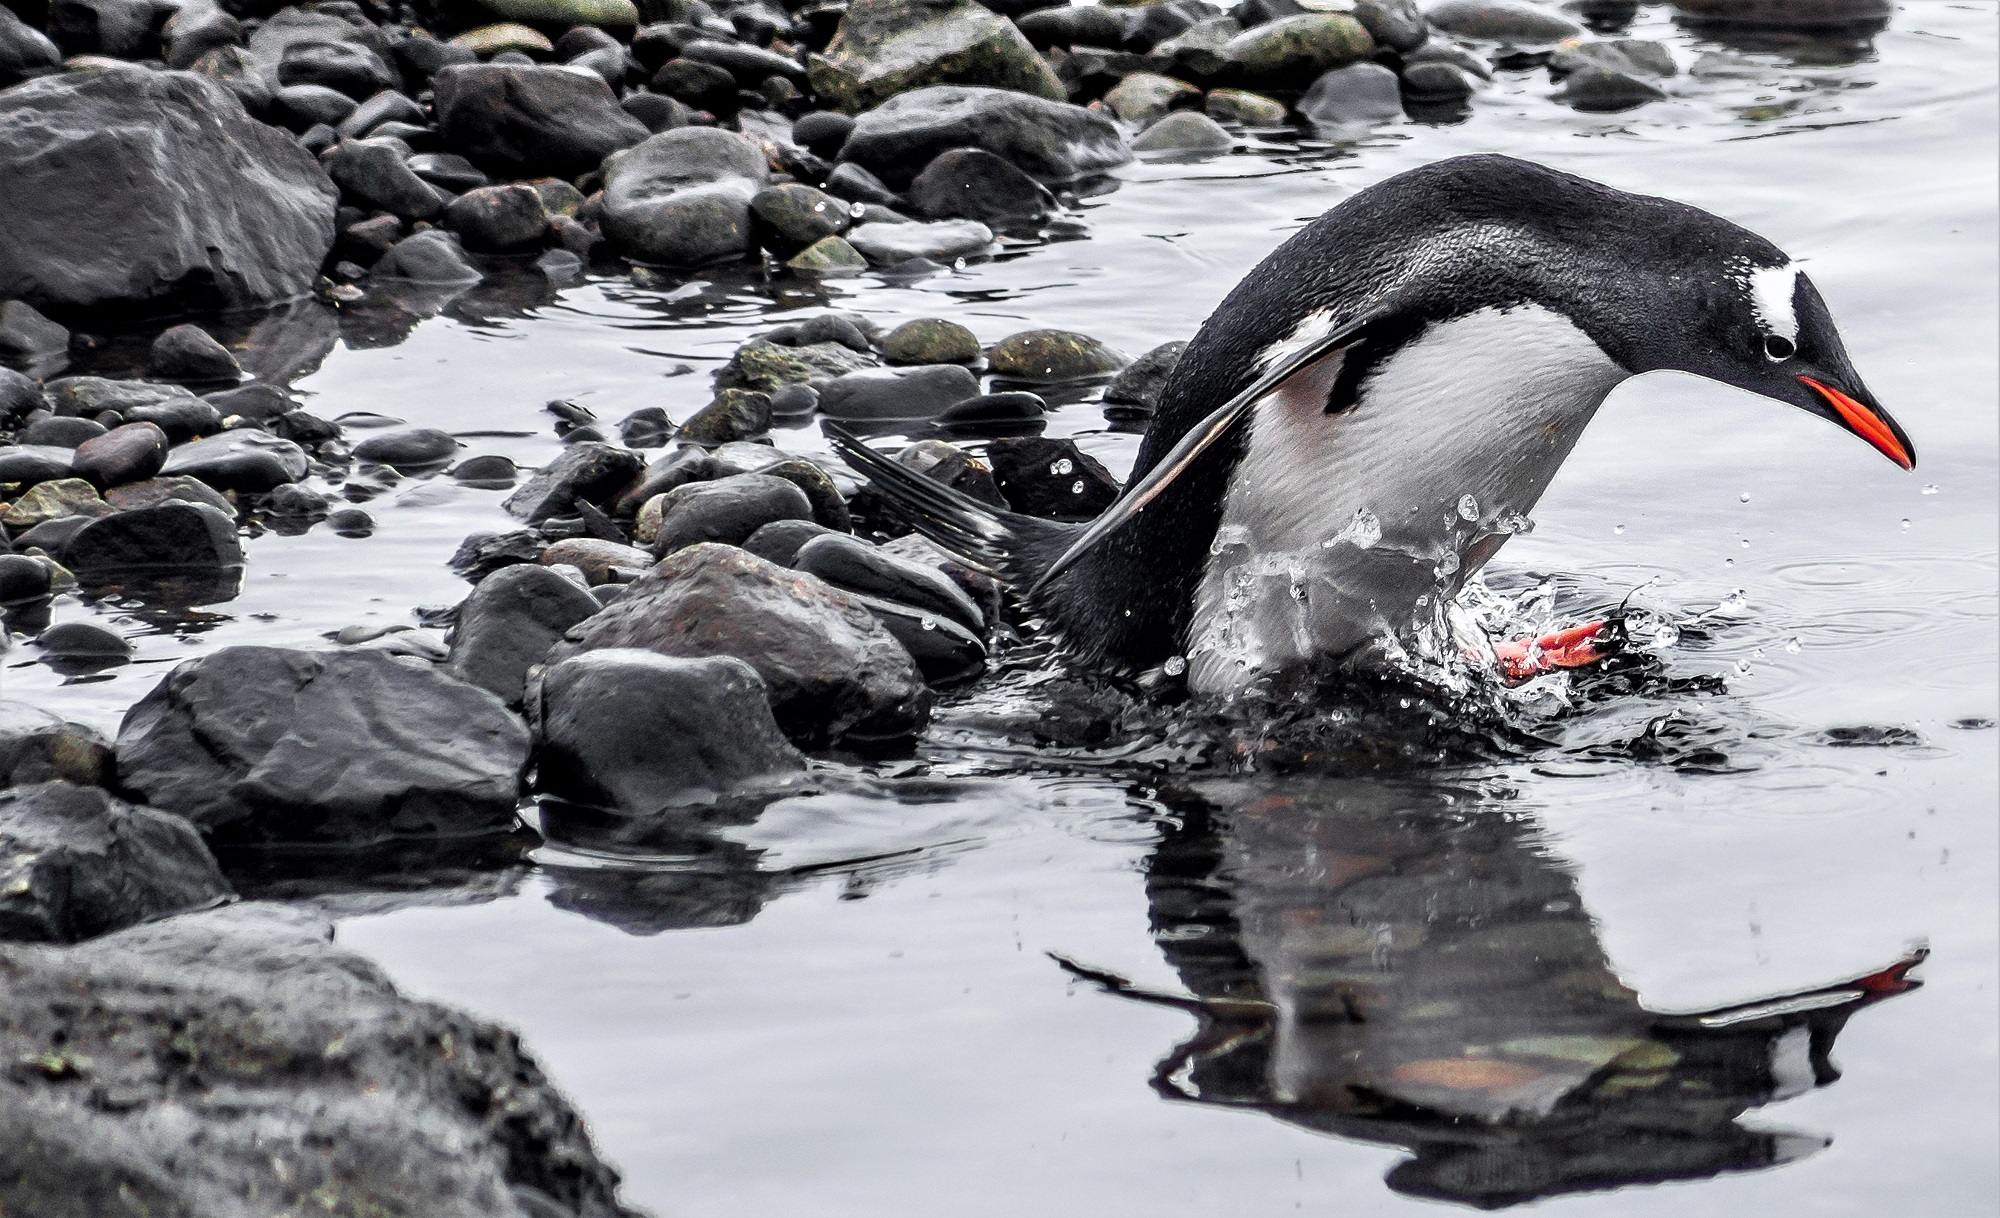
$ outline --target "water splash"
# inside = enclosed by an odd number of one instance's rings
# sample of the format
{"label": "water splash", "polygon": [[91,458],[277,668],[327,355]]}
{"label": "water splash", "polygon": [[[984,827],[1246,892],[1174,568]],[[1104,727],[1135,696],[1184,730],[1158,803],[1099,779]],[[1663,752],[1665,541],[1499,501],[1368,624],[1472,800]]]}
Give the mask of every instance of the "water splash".
{"label": "water splash", "polygon": [[1381,521],[1371,509],[1362,506],[1356,510],[1350,522],[1333,537],[1321,543],[1323,549],[1331,549],[1343,542],[1367,551],[1380,543],[1383,533]]}

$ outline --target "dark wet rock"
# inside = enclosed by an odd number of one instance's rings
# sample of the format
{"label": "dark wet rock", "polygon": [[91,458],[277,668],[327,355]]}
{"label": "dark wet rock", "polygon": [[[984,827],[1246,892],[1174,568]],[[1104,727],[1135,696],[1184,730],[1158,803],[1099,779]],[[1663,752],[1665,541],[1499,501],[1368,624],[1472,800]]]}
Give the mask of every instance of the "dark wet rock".
{"label": "dark wet rock", "polygon": [[920,259],[946,264],[957,258],[984,254],[992,248],[993,232],[984,224],[975,220],[942,220],[926,223],[897,223],[873,222],[861,224],[849,230],[847,241],[873,264],[890,267]]}
{"label": "dark wet rock", "polygon": [[1228,43],[1243,32],[1244,24],[1237,16],[1224,15],[1200,19],[1181,32],[1154,45],[1147,57],[1151,66],[1169,77],[1209,84],[1223,80],[1233,74],[1233,66],[1226,53]]}
{"label": "dark wet rock", "polygon": [[739,135],[714,128],[687,127],[651,136],[634,148],[611,158],[606,165],[602,220],[605,235],[625,253],[647,261],[671,265],[697,265],[744,254],[752,247],[750,203],[769,175],[766,160],[756,145]]}
{"label": "dark wet rock", "polygon": [[213,82],[193,74],[122,68],[39,78],[0,93],[0,229],[10,238],[0,246],[0,296],[18,297],[45,311],[114,305],[153,309],[244,309],[301,295],[311,289],[333,240],[334,188],[312,158],[287,136],[245,116],[235,98]]}
{"label": "dark wet rock", "polygon": [[496,454],[481,454],[461,462],[450,471],[452,477],[459,482],[484,489],[504,489],[512,486],[517,479],[518,469],[512,459]]}
{"label": "dark wet rock", "polygon": [[1560,76],[1592,67],[1602,68],[1635,76],[1665,78],[1677,75],[1678,68],[1669,49],[1664,44],[1642,39],[1627,38],[1585,41],[1568,41],[1559,45],[1551,55],[1548,66],[1553,75]]}
{"label": "dark wet rock", "polygon": [[712,402],[686,421],[680,429],[679,438],[687,443],[713,445],[744,439],[769,431],[773,419],[769,395],[752,390],[722,389]]}
{"label": "dark wet rock", "polygon": [[460,444],[449,433],[433,428],[405,428],[376,433],[367,437],[354,446],[353,454],[356,458],[402,469],[416,469],[442,464],[456,454]]}
{"label": "dark wet rock", "polygon": [[[623,86],[631,72],[632,64],[622,46],[615,45],[594,49],[567,61],[565,66],[589,70],[603,79],[616,91]],[[621,108],[632,114],[631,108],[623,106],[621,101]]]}
{"label": "dark wet rock", "polygon": [[75,449],[58,445],[13,445],[0,448],[0,483],[14,483],[26,487],[71,476]]}
{"label": "dark wet rock", "polygon": [[36,637],[35,645],[44,657],[72,660],[122,661],[133,655],[134,647],[125,637],[94,622],[74,620],[53,625]]}
{"label": "dark wet rock", "polygon": [[123,414],[137,407],[172,400],[195,400],[191,391],[181,386],[157,384],[140,381],[122,381],[93,376],[79,375],[59,378],[48,382],[45,387],[50,407],[57,415],[90,419],[107,411]]}
{"label": "dark wet rock", "polygon": [[423,92],[437,72],[448,66],[477,63],[477,56],[467,48],[431,37],[426,34],[407,37],[395,41],[391,47],[391,57],[403,75],[407,91],[414,95]]}
{"label": "dark wet rock", "polygon": [[1480,78],[1454,63],[1435,61],[1406,65],[1401,76],[1403,91],[1412,101],[1434,103],[1457,102],[1469,99],[1479,88]]}
{"label": "dark wet rock", "polygon": [[373,275],[378,278],[441,285],[466,285],[478,282],[483,276],[469,261],[461,247],[446,232],[427,230],[414,233],[397,242],[374,266]]}
{"label": "dark wet rock", "polygon": [[[1842,32],[1879,30],[1896,9],[1891,0],[1675,0],[1674,7],[1678,18],[1698,28],[1738,26],[1756,30]],[[1624,16],[1629,21],[1628,14],[1612,13],[1604,17]],[[1601,5],[1609,0],[1594,0]]]}
{"label": "dark wet rock", "polygon": [[[54,714],[24,702],[0,701],[0,786],[16,787],[59,780],[87,786],[107,786],[115,776],[111,743],[93,728],[64,720]],[[0,555],[0,570],[17,563],[47,570],[47,566],[32,559]]]}
{"label": "dark wet rock", "polygon": [[305,447],[315,447],[340,438],[341,432],[338,425],[303,410],[293,410],[271,421],[270,430],[280,438]]}
{"label": "dark wet rock", "polygon": [[641,472],[641,460],[630,452],[600,442],[582,442],[568,448],[506,500],[504,506],[512,515],[537,524],[551,517],[572,513],[579,501],[601,507],[607,504]]}
{"label": "dark wet rock", "polygon": [[[272,95],[269,107],[270,115],[275,122],[300,135],[300,143],[316,155],[337,141],[337,127],[355,112],[357,103],[345,94],[326,86],[303,84],[277,89]],[[315,138],[314,132],[323,130],[327,138]]]}
{"label": "dark wet rock", "polygon": [[407,151],[388,140],[344,140],[322,159],[326,170],[346,198],[364,207],[390,212],[404,219],[432,219],[444,211],[445,201],[439,191],[410,170],[406,161]]}
{"label": "dark wet rock", "polygon": [[467,30],[451,39],[453,43],[469,49],[492,64],[531,66],[553,55],[553,43],[548,36],[526,25],[512,22],[498,22]]}
{"label": "dark wet rock", "polygon": [[982,673],[988,653],[980,637],[953,619],[900,603],[866,595],[855,595],[854,600],[868,611],[910,655],[927,683],[940,686],[967,680]]}
{"label": "dark wet rock", "polygon": [[[606,27],[629,30],[639,25],[639,9],[629,0],[478,0],[480,7],[499,20],[564,28],[575,27]],[[574,46],[577,40],[566,36],[563,44]]]}
{"label": "dark wet rock", "polygon": [[1464,37],[1521,44],[1548,44],[1583,35],[1583,27],[1570,19],[1541,6],[1521,0],[1441,0],[1425,9],[1425,16],[1433,27]]}
{"label": "dark wet rock", "polygon": [[163,16],[149,0],[48,0],[47,27],[50,38],[69,56],[94,55],[120,59],[156,58],[160,53],[159,29]]}
{"label": "dark wet rock", "polygon": [[569,629],[598,611],[599,606],[589,592],[548,568],[531,563],[502,568],[478,584],[460,607],[451,640],[450,673],[458,678],[492,692],[512,706],[520,703],[529,667],[540,662]]}
{"label": "dark wet rock", "polygon": [[742,548],[762,559],[780,566],[791,567],[802,546],[818,537],[836,535],[835,531],[811,521],[801,520],[783,520],[770,522],[760,527],[742,544]]}
{"label": "dark wet rock", "polygon": [[857,323],[858,315],[825,314],[800,323],[779,326],[760,336],[767,341],[797,348],[827,343],[837,343],[855,352],[865,355],[874,351],[869,335],[875,331],[865,330]]}
{"label": "dark wet rock", "polygon": [[538,562],[547,544],[539,532],[530,528],[505,533],[481,532],[466,536],[447,564],[453,572],[469,582],[478,584],[497,571],[515,565]]}
{"label": "dark wet rock", "polygon": [[407,226],[401,218],[393,215],[381,214],[347,225],[342,229],[338,244],[338,250],[359,265],[375,264],[405,235]]}
{"label": "dark wet rock", "polygon": [[78,445],[72,463],[74,473],[100,489],[150,479],[162,469],[168,453],[169,441],[165,431],[150,422],[127,423]]}
{"label": "dark wet rock", "polygon": [[[554,54],[563,61],[568,63],[581,55],[604,49],[623,50],[623,44],[615,37],[594,25],[574,23],[568,31],[554,41]],[[619,9],[633,17],[632,21],[608,21],[607,24],[636,26],[636,8],[627,8],[621,5]],[[515,13],[501,12],[497,14],[512,20],[535,20]]]}
{"label": "dark wet rock", "polygon": [[211,49],[197,58],[187,69],[213,81],[234,95],[250,116],[277,122],[277,116],[272,113],[276,90],[257,68],[254,61],[242,47],[225,46]]}
{"label": "dark wet rock", "polygon": [[375,527],[375,521],[369,513],[359,508],[342,508],[327,514],[326,525],[337,535],[350,538],[364,538],[372,535]]}
{"label": "dark wet rock", "polygon": [[1133,140],[1132,149],[1137,152],[1215,153],[1227,151],[1234,146],[1234,138],[1214,120],[1199,112],[1183,110],[1172,113],[1154,123]]}
{"label": "dark wet rock", "polygon": [[1202,97],[1201,90],[1188,82],[1156,73],[1142,72],[1128,76],[1107,92],[1103,100],[1106,108],[1125,121],[1143,126],[1165,116],[1171,111],[1199,105]]}
{"label": "dark wet rock", "polygon": [[801,250],[826,237],[839,235],[847,231],[851,222],[846,202],[812,187],[794,183],[767,187],[752,197],[751,208],[766,235],[764,243],[778,253],[787,254]]}
{"label": "dark wet rock", "polygon": [[17,533],[13,539],[13,549],[23,555],[34,555],[38,549],[43,555],[59,553],[72,537],[94,518],[90,516],[76,515],[47,520]]}
{"label": "dark wet rock", "polygon": [[211,435],[222,430],[223,418],[220,411],[211,403],[195,397],[170,397],[154,402],[129,406],[118,412],[128,422],[153,424],[161,429],[171,443],[183,443],[204,435]]}
{"label": "dark wet rock", "polygon": [[848,11],[824,55],[812,58],[808,75],[814,92],[837,108],[852,114],[931,85],[990,86],[1060,103],[1068,96],[1059,79],[1012,22],[968,0],[850,0]]}
{"label": "dark wet rock", "polygon": [[1064,182],[1125,163],[1131,157],[1115,124],[1107,117],[1082,108],[1009,90],[945,85],[905,93],[860,116],[840,153],[841,160],[863,166],[892,187],[905,186],[940,154],[955,148],[979,148],[994,154],[1043,182]]}
{"label": "dark wet rock", "polygon": [[945,364],[859,372],[836,378],[820,386],[820,410],[826,417],[842,421],[872,421],[929,419],[958,402],[978,395],[979,380],[961,365]]}
{"label": "dark wet rock", "polygon": [[1019,332],[1003,339],[989,351],[989,366],[995,376],[1032,383],[1056,383],[1090,378],[1116,372],[1129,362],[1122,354],[1085,335],[1060,330],[1044,329]]}
{"label": "dark wet rock", "polygon": [[898,464],[935,480],[981,502],[1002,508],[1010,506],[999,490],[990,467],[949,442],[934,439],[920,441],[901,450],[896,457]]}
{"label": "dark wet rock", "polygon": [[896,365],[973,364],[982,358],[984,352],[972,331],[957,323],[942,319],[924,318],[903,323],[887,334],[882,342],[882,355],[885,362]]}
{"label": "dark wet rock", "polygon": [[582,573],[586,583],[593,587],[614,582],[637,575],[653,565],[654,557],[647,550],[597,537],[574,537],[557,541],[543,552],[540,561],[547,568],[571,567]]}
{"label": "dark wet rock", "polygon": [[1454,65],[1483,81],[1492,79],[1493,67],[1488,61],[1470,48],[1444,38],[1434,38],[1403,57],[1406,66],[1436,62]]}
{"label": "dark wet rock", "polygon": [[1371,124],[1403,117],[1401,86],[1395,73],[1386,67],[1372,63],[1358,63],[1330,71],[1317,78],[1297,104],[1298,113],[1317,126],[1336,127]]}
{"label": "dark wet rock", "polygon": [[158,380],[184,382],[235,382],[243,376],[241,365],[230,351],[200,327],[192,324],[181,324],[167,329],[154,342],[149,353],[147,375]]}
{"label": "dark wet rock", "polygon": [[611,89],[597,77],[556,67],[481,64],[445,67],[434,76],[435,110],[440,136],[447,150],[463,155],[478,165],[509,178],[549,173],[570,178],[597,168],[606,155],[647,139],[646,128],[620,108]]}
{"label": "dark wet rock", "polygon": [[540,246],[548,232],[549,215],[538,192],[530,186],[515,184],[474,188],[448,204],[444,213],[444,225],[460,237],[467,249],[501,254]]}
{"label": "dark wet rock", "polygon": [[112,509],[102,500],[93,486],[80,478],[70,477],[40,483],[18,496],[0,517],[0,521],[7,529],[17,531],[30,528],[43,522],[72,516],[102,517],[111,514]]}
{"label": "dark wet rock", "polygon": [[629,448],[657,448],[665,446],[674,436],[676,428],[662,407],[653,406],[640,408],[619,421],[619,441]]}
{"label": "dark wet rock", "polygon": [[610,648],[579,653],[548,667],[539,679],[540,750],[538,756],[538,788],[574,802],[642,814],[679,806],[709,804],[803,773],[804,762],[774,721],[763,678],[749,664],[732,656],[676,657],[641,649]]}
{"label": "dark wet rock", "polygon": [[22,445],[41,448],[63,448],[74,449],[91,440],[107,435],[107,429],[93,419],[65,416],[54,416],[38,420],[20,431],[17,438]]}
{"label": "dark wet rock", "polygon": [[1104,5],[1062,6],[1039,9],[1017,18],[1015,24],[1036,50],[1079,45],[1099,47],[1116,47],[1124,41],[1126,28],[1126,10]]}
{"label": "dark wet rock", "polygon": [[236,430],[188,443],[172,449],[162,473],[196,478],[219,490],[252,493],[265,493],[278,485],[303,479],[308,473],[310,460],[298,444],[255,430]]}
{"label": "dark wet rock", "polygon": [[326,515],[331,502],[328,496],[298,484],[287,484],[274,489],[265,500],[264,509],[270,516],[305,520],[322,518]]}
{"label": "dark wet rock", "polygon": [[409,97],[393,89],[385,89],[362,102],[336,129],[343,139],[360,139],[368,136],[386,123],[400,123],[408,126],[423,127],[428,125],[429,118],[421,106]]}
{"label": "dark wet rock", "polygon": [[310,652],[239,645],[179,665],[125,715],[116,743],[121,783],[155,806],[184,815],[206,831],[248,841],[313,841],[356,845],[403,836],[449,836],[510,828],[529,746],[527,729],[494,694],[433,669],[373,651]]}
{"label": "dark wet rock", "polygon": [[0,553],[0,606],[12,608],[45,600],[53,593],[53,572],[48,563],[25,555]]}
{"label": "dark wet rock", "polygon": [[1211,117],[1223,122],[1236,122],[1253,127],[1273,127],[1285,123],[1288,112],[1283,103],[1253,92],[1231,89],[1219,89],[1210,92],[1204,102],[1205,112]]}
{"label": "dark wet rock", "polygon": [[245,1214],[423,1214],[428,1218],[637,1218],[617,1201],[617,1175],[593,1152],[582,1118],[555,1089],[512,1032],[439,1006],[403,998],[374,962],[334,944],[332,925],[294,906],[257,903],[193,913],[138,926],[74,947],[23,945],[0,949],[0,969],[10,980],[0,1006],[0,1056],[23,1065],[0,1080],[0,1165],[10,1212],[61,1218],[127,1213],[184,1218]]}
{"label": "dark wet rock", "polygon": [[978,148],[963,148],[942,153],[913,180],[908,191],[909,201],[920,214],[937,218],[954,217],[978,221],[992,228],[1033,228],[1056,212],[1056,200],[1047,188],[1004,159]]}
{"label": "dark wet rock", "polygon": [[68,350],[70,335],[67,329],[44,316],[24,300],[0,300],[0,357],[22,359],[64,354]]}
{"label": "dark wet rock", "polygon": [[1006,391],[970,398],[955,404],[937,416],[935,423],[940,428],[957,435],[1016,435],[1040,432],[1047,413],[1047,402],[1038,395],[1023,391]]}
{"label": "dark wet rock", "polygon": [[656,460],[636,479],[621,490],[611,505],[612,514],[622,518],[632,518],[647,501],[676,487],[721,476],[717,463],[709,453],[700,448],[683,447]]}
{"label": "dark wet rock", "polygon": [[793,122],[792,135],[795,142],[815,155],[828,159],[834,158],[853,128],[853,120],[850,116],[832,111],[815,111],[800,116]]}
{"label": "dark wet rock", "polygon": [[233,518],[207,505],[171,501],[107,515],[83,527],[61,548],[60,559],[85,585],[112,582],[136,575],[182,573],[223,573],[242,568],[243,552]]}
{"label": "dark wet rock", "polygon": [[1071,439],[1020,438],[994,441],[986,450],[999,491],[1014,510],[1027,515],[1053,519],[1082,520],[1096,517],[1116,499],[1121,485],[1099,461],[1083,453]]}
{"label": "dark wet rock", "polygon": [[985,619],[973,600],[937,569],[888,553],[858,538],[832,533],[805,541],[790,565],[847,591],[884,600],[951,619],[973,632],[984,630]]}
{"label": "dark wet rock", "polygon": [[774,76],[804,83],[806,70],[795,60],[767,48],[716,39],[696,39],[684,45],[681,53],[684,58],[718,67],[727,72],[739,88],[754,89],[763,81]]}
{"label": "dark wet rock", "polygon": [[240,47],[244,37],[243,27],[236,17],[209,0],[189,0],[167,20],[161,32],[167,66],[177,69],[189,69],[212,50]]}
{"label": "dark wet rock", "polygon": [[822,278],[850,277],[864,273],[870,268],[869,260],[849,242],[839,236],[828,236],[820,239],[785,261],[785,267],[801,275]]}
{"label": "dark wet rock", "polygon": [[34,77],[53,73],[61,67],[62,53],[46,35],[18,18],[11,10],[0,8],[0,88],[5,88]]}
{"label": "dark wet rock", "polygon": [[811,520],[814,516],[811,502],[803,490],[787,479],[765,474],[747,473],[681,486],[642,507],[634,534],[657,555],[664,556],[704,541],[739,546],[761,527],[777,520]]}
{"label": "dark wet rock", "polygon": [[1250,28],[1227,43],[1223,51],[1242,83],[1254,89],[1299,88],[1332,69],[1372,58],[1375,42],[1361,23],[1346,13],[1301,13]]}
{"label": "dark wet rock", "polygon": [[333,89],[361,102],[400,83],[387,64],[370,49],[350,42],[298,42],[286,47],[276,69],[276,79],[280,86],[314,85]]}
{"label": "dark wet rock", "polygon": [[0,893],[0,940],[71,943],[168,915],[217,904],[233,895],[194,827],[180,817],[126,803],[95,787],[55,781],[0,791],[0,871],[9,877],[4,893]]}
{"label": "dark wet rock", "polygon": [[40,384],[33,378],[12,368],[0,366],[0,425],[11,426],[34,412],[48,409],[48,405]]}
{"label": "dark wet rock", "polygon": [[1186,348],[1186,341],[1177,341],[1162,344],[1144,353],[1123,369],[1106,389],[1103,401],[1107,405],[1149,412],[1156,407],[1168,379]]}
{"label": "dark wet rock", "polygon": [[843,162],[835,166],[824,182],[825,191],[853,203],[871,205],[879,209],[892,209],[904,204],[905,200],[873,173],[859,165],[851,162]]}
{"label": "dark wet rock", "polygon": [[671,97],[649,92],[631,92],[621,100],[620,107],[641,123],[648,132],[654,134],[689,125],[693,118],[693,111],[683,103]]}
{"label": "dark wet rock", "polygon": [[1652,78],[1638,73],[1587,65],[1567,75],[1556,95],[1557,100],[1578,110],[1590,112],[1610,112],[1621,111],[1665,99],[1668,95]]}
{"label": "dark wet rock", "polygon": [[796,486],[805,494],[812,507],[813,519],[831,529],[841,532],[852,531],[852,519],[844,497],[828,472],[819,464],[804,458],[789,458],[748,471],[785,479]]}
{"label": "dark wet rock", "polygon": [[[120,513],[172,502],[191,503],[209,507],[233,520],[237,514],[235,506],[216,490],[193,478],[176,476],[154,478],[111,488],[104,493],[105,501]],[[292,488],[296,484],[288,484],[273,491],[273,495]]]}
{"label": "dark wet rock", "polygon": [[606,648],[638,647],[671,656],[733,655],[751,665],[765,681],[777,722],[789,737],[815,742],[902,738],[920,731],[929,714],[929,694],[909,653],[856,601],[814,577],[781,568],[731,546],[703,544],[674,553],[632,585],[620,600],[571,632],[574,640],[558,646],[551,659]]}
{"label": "dark wet rock", "polygon": [[824,342],[793,347],[763,339],[754,339],[739,348],[716,377],[720,388],[745,388],[772,393],[782,387],[840,375],[874,365],[874,357],[853,351],[840,343]]}
{"label": "dark wet rock", "polygon": [[715,65],[678,57],[662,65],[649,80],[648,86],[651,91],[678,101],[693,110],[725,115],[733,114],[738,108],[737,83],[728,71]]}
{"label": "dark wet rock", "polygon": [[411,171],[434,186],[457,194],[488,185],[490,180],[466,158],[452,153],[418,153],[405,162]]}

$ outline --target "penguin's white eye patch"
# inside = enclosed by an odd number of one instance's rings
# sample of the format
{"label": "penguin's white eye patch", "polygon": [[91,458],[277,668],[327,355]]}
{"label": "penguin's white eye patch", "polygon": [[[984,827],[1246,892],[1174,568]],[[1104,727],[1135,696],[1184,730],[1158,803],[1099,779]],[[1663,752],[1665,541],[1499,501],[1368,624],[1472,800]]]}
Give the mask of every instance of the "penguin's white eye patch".
{"label": "penguin's white eye patch", "polygon": [[1766,335],[1763,341],[1763,351],[1772,362],[1781,362],[1792,357],[1796,352],[1796,345],[1790,340],[1782,335]]}

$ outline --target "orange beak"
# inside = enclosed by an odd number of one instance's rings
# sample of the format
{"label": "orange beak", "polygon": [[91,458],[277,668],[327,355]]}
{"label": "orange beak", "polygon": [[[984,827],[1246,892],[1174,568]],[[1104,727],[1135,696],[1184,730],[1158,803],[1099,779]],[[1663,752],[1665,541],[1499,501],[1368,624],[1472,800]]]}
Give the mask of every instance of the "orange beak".
{"label": "orange beak", "polygon": [[1914,458],[1907,443],[1886,416],[1838,390],[1809,377],[1799,376],[1798,380],[1823,396],[1850,429],[1905,470],[1914,469]]}

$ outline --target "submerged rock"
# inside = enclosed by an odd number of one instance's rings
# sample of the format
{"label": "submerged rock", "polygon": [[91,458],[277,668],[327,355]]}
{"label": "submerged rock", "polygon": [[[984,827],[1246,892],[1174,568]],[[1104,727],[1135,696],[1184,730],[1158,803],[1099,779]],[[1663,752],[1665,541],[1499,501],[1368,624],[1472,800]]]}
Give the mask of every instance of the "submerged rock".
{"label": "submerged rock", "polygon": [[548,667],[540,676],[537,693],[541,740],[538,765],[538,788],[573,802],[643,814],[691,804],[708,804],[803,772],[805,764],[774,720],[762,677],[746,662],[724,654],[699,658],[668,657],[647,649],[609,648],[576,654]]}
{"label": "submerged rock", "polygon": [[459,245],[444,231],[428,230],[414,233],[396,242],[375,265],[372,276],[379,279],[402,280],[424,284],[464,286],[479,282],[483,277],[467,258]]}
{"label": "submerged rock", "polygon": [[0,940],[71,943],[164,916],[219,903],[233,894],[194,827],[181,817],[124,803],[98,788],[58,780],[13,788],[0,793]]}
{"label": "submerged rock", "polygon": [[437,1006],[402,998],[375,963],[333,943],[331,925],[295,907],[256,903],[184,915],[124,930],[76,947],[0,947],[0,1056],[18,1065],[0,1077],[0,1201],[12,1213],[58,1216],[150,1214],[157,1218],[314,1212],[459,1218],[639,1218],[617,1201],[617,1174],[596,1156],[583,1123],[510,1031]]}
{"label": "submerged rock", "polygon": [[75,532],[61,548],[61,560],[85,585],[115,582],[128,576],[203,573],[222,575],[242,569],[244,552],[232,517],[208,505],[168,500],[153,506],[137,507],[95,520]]}
{"label": "submerged rock", "polygon": [[194,382],[236,382],[242,378],[243,370],[234,355],[218,341],[197,325],[182,324],[167,329],[154,342],[149,352],[147,375],[156,380]]}
{"label": "submerged rock", "polygon": [[494,694],[434,669],[374,651],[312,652],[238,645],[181,664],[127,712],[116,741],[120,782],[155,806],[184,815],[208,832],[251,842],[303,841],[355,845],[409,836],[450,836],[509,829],[530,745],[526,728]]}
{"label": "submerged rock", "polygon": [[859,117],[840,152],[840,160],[861,165],[892,187],[904,187],[939,155],[955,148],[977,148],[995,154],[1042,182],[1059,183],[1112,168],[1132,159],[1115,123],[1106,116],[1072,105],[1003,89],[942,85],[901,94]]}
{"label": "submerged rock", "polygon": [[966,85],[1018,91],[1059,104],[1068,96],[1059,79],[1012,22],[969,0],[852,0],[824,56],[813,56],[808,75],[813,91],[839,109],[851,114],[930,85]]}
{"label": "submerged rock", "polygon": [[734,547],[704,543],[678,551],[631,585],[623,597],[571,633],[574,641],[559,645],[551,659],[598,649],[636,647],[671,656],[733,655],[749,664],[764,679],[779,726],[791,737],[825,744],[843,739],[905,738],[921,730],[929,715],[929,693],[910,654],[859,603],[816,578],[776,566]]}

